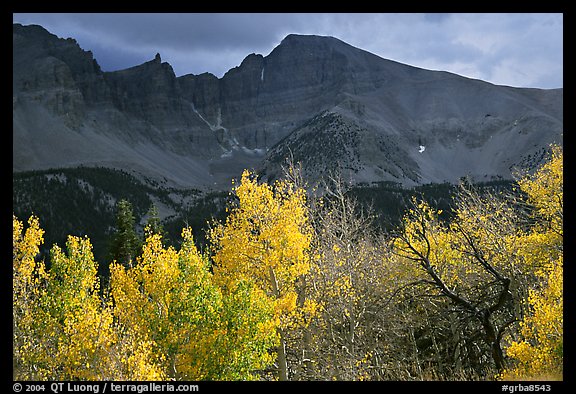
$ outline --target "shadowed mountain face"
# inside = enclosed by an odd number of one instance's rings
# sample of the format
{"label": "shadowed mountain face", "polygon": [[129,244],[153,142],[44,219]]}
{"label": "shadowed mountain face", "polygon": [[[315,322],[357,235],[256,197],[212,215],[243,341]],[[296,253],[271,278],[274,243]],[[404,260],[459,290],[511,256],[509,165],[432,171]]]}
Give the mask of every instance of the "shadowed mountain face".
{"label": "shadowed mountain face", "polygon": [[466,175],[481,181],[497,177],[510,178],[514,167],[530,168],[539,164],[550,143],[562,144],[563,114],[563,89],[545,90],[499,86],[445,72],[424,70],[381,58],[331,37],[289,35],[267,56],[252,54],[220,79],[210,74],[175,76],[170,64],[161,62],[160,55],[141,65],[117,72],[102,72],[91,52],[82,50],[74,40],[57,38],[41,27],[13,24],[13,171],[84,165],[98,165],[130,170],[142,176],[181,186],[229,189],[231,177],[238,177],[244,168],[255,168],[268,180],[278,177],[287,156],[302,162],[308,182],[313,184],[330,172],[338,171],[353,182],[393,181],[408,185],[436,182],[454,182]]}

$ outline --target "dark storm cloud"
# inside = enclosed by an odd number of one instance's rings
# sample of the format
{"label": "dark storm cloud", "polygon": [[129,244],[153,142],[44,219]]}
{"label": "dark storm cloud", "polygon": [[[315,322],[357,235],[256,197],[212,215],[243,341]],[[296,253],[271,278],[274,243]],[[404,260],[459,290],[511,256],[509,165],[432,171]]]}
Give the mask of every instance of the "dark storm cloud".
{"label": "dark storm cloud", "polygon": [[54,30],[70,29],[88,37],[105,36],[102,38],[118,40],[115,45],[150,46],[165,47],[186,50],[191,48],[200,49],[212,49],[217,48],[225,50],[240,47],[273,45],[277,38],[275,32],[279,29],[284,30],[298,27],[298,21],[284,14],[176,14],[164,13],[148,14],[144,13],[128,14],[85,14],[16,14],[14,19],[24,21],[41,21],[44,27],[50,26]]}
{"label": "dark storm cloud", "polygon": [[59,37],[74,37],[84,49],[93,51],[95,57],[105,71],[130,67],[151,59],[159,51],[163,60],[169,62],[177,74],[210,72],[220,77],[229,69],[238,65],[250,53],[268,54],[288,33],[330,35],[380,56],[419,67],[449,71],[499,84],[550,88],[562,86],[563,19],[561,14],[318,14],[14,14],[14,22],[40,24]]}

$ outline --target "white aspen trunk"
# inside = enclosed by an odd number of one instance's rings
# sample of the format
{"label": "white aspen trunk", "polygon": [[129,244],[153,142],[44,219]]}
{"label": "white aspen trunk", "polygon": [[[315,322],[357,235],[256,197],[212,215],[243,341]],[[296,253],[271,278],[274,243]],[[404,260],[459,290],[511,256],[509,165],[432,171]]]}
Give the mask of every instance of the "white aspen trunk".
{"label": "white aspen trunk", "polygon": [[[286,350],[286,344],[284,336],[282,329],[278,329],[279,334],[280,338],[280,344],[277,349],[278,359],[278,377],[280,381],[287,381],[288,379],[287,363]],[[269,269],[270,273],[270,277],[274,294],[276,298],[280,298],[280,294],[277,281],[274,270],[271,266]]]}

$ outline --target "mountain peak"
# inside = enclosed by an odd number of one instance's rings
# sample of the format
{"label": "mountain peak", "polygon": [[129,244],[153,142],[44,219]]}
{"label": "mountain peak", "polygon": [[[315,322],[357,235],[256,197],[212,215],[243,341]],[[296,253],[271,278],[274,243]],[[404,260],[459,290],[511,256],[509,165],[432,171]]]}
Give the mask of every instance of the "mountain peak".
{"label": "mountain peak", "polygon": [[279,47],[286,46],[310,46],[314,47],[318,49],[323,48],[332,48],[336,46],[341,47],[347,47],[354,48],[346,43],[332,36],[310,35],[292,34],[288,34],[280,43]]}
{"label": "mountain peak", "polygon": [[19,23],[13,23],[13,33],[29,36],[43,36],[52,37],[56,38],[56,36],[48,31],[43,26],[33,24],[29,25],[23,25]]}
{"label": "mountain peak", "polygon": [[328,36],[308,34],[299,34],[291,33],[286,36],[280,43],[298,42],[302,43],[309,42],[330,41],[343,43],[342,41],[332,36]]}
{"label": "mountain peak", "polygon": [[[353,67],[365,68],[368,64],[373,65],[384,60],[391,62],[391,60],[384,59],[379,56],[362,49],[353,46],[337,38],[330,36],[310,35],[288,34],[281,42],[268,56],[282,56],[308,58],[306,61],[310,61],[312,56],[321,62],[328,62],[347,63]],[[408,67],[406,64],[401,66]],[[325,66],[331,67],[329,64]]]}

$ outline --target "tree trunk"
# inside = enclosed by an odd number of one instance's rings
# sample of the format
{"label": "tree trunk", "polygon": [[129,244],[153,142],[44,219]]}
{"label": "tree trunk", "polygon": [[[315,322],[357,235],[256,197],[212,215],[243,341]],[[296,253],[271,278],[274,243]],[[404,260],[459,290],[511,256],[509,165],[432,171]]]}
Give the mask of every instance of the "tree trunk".
{"label": "tree trunk", "polygon": [[[305,379],[305,375],[308,374],[311,368],[311,360],[308,358],[310,353],[310,346],[312,341],[312,337],[309,326],[307,324],[303,331],[303,346],[300,363],[300,367],[299,376],[296,378],[299,380]],[[305,304],[306,296],[306,279],[304,275],[299,278],[300,285],[297,289],[298,296],[297,300],[297,304],[298,308],[303,309]]]}
{"label": "tree trunk", "polygon": [[[284,334],[282,329],[278,328],[280,339],[280,343],[277,349],[278,359],[278,379],[281,381],[287,381],[288,379],[287,363],[286,350],[286,343]],[[277,281],[274,270],[271,266],[269,269],[271,282],[275,298],[280,298],[280,294]]]}
{"label": "tree trunk", "polygon": [[279,330],[280,338],[280,344],[277,349],[278,359],[278,379],[281,381],[287,381],[288,379],[287,363],[286,352],[286,345],[283,332],[280,328]]}
{"label": "tree trunk", "polygon": [[491,350],[491,354],[494,361],[496,367],[499,372],[502,372],[505,368],[504,356],[497,333],[490,319],[490,314],[487,310],[483,312],[482,324],[486,334],[486,338],[490,346]]}

